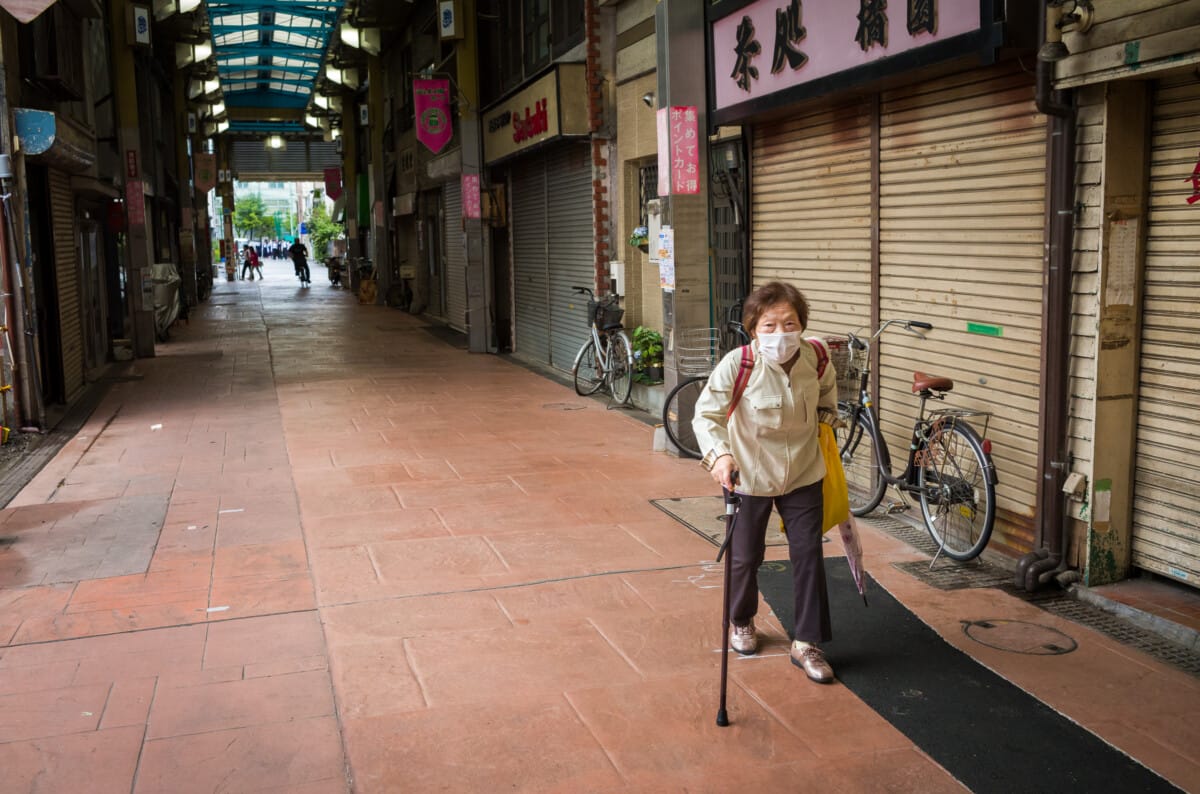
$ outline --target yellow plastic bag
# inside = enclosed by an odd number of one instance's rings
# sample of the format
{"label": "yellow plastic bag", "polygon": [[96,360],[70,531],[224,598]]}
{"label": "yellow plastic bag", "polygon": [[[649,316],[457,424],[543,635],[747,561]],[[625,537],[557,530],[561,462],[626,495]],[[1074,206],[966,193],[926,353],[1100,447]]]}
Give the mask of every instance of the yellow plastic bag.
{"label": "yellow plastic bag", "polygon": [[827,423],[819,423],[819,442],[826,467],[826,473],[823,484],[824,515],[822,525],[823,532],[827,532],[832,528],[848,520],[850,516],[846,478],[833,429]]}
{"label": "yellow plastic bag", "polygon": [[[834,527],[848,520],[850,515],[847,484],[834,433],[830,425],[823,422],[819,424],[819,443],[826,466],[826,473],[823,483],[823,493],[824,511],[822,525],[822,533],[826,533]],[[780,521],[780,532],[786,536],[786,528],[781,516]]]}

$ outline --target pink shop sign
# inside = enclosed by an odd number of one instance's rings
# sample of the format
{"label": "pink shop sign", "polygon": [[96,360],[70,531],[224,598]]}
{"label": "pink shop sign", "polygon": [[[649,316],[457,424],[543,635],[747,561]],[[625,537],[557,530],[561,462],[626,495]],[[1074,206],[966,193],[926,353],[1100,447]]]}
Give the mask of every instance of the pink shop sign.
{"label": "pink shop sign", "polygon": [[713,81],[716,109],[725,108],[958,36],[980,30],[981,6],[977,0],[870,0],[759,0],[714,23],[711,28]]}
{"label": "pink shop sign", "polygon": [[461,179],[462,205],[462,217],[468,219],[480,219],[482,214],[480,179],[479,174],[462,174]]}
{"label": "pink shop sign", "polygon": [[699,194],[699,174],[698,119],[697,108],[693,106],[671,106],[657,111],[657,123],[659,162],[659,195]]}

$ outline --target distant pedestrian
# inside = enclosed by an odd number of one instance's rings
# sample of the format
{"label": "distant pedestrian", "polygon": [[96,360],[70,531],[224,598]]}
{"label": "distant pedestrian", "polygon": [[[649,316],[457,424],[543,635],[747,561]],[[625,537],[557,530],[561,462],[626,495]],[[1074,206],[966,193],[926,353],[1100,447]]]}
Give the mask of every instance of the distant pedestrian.
{"label": "distant pedestrian", "polygon": [[298,238],[290,248],[289,252],[292,257],[297,277],[300,279],[302,286],[310,286],[310,278],[309,267],[307,261],[307,250],[304,244]]}
{"label": "distant pedestrian", "polygon": [[241,275],[242,280],[246,278],[248,272],[250,276],[249,280],[254,280],[254,273],[255,269],[259,269],[259,274],[261,277],[261,269],[258,256],[253,247],[249,244],[244,247],[244,254]]}

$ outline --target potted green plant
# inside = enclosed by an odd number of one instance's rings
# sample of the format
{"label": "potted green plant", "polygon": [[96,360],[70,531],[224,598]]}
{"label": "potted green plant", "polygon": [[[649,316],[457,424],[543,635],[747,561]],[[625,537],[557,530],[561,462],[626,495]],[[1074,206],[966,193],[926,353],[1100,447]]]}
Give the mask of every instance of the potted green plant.
{"label": "potted green plant", "polygon": [[644,252],[648,252],[648,228],[645,226],[638,226],[632,231],[628,242],[630,246],[637,248]]}
{"label": "potted green plant", "polygon": [[663,339],[659,331],[639,325],[633,332],[632,341],[635,370],[635,380],[648,384],[655,384],[663,381]]}

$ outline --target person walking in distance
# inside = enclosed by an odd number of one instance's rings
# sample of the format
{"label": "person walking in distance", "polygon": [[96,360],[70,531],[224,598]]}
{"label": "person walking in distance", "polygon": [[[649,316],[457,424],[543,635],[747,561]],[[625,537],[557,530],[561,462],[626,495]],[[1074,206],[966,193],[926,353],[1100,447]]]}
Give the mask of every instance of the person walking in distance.
{"label": "person walking in distance", "polygon": [[835,677],[818,644],[832,638],[822,547],[824,461],[818,440],[818,420],[837,420],[836,372],[831,364],[818,376],[818,354],[802,337],[810,314],[805,297],[791,284],[771,282],[755,290],[744,302],[743,322],[752,339],[747,356],[741,348],[733,350],[718,363],[696,403],[692,426],[704,457],[700,463],[723,488],[740,495],[741,505],[727,563],[731,568],[729,618],[733,627],[729,644],[741,655],[755,655],[759,644],[754,621],[759,602],[757,572],[764,559],[766,530],[773,506],[777,508],[785,525],[792,569],[795,618],[790,660],[815,682],[828,683]]}
{"label": "person walking in distance", "polygon": [[301,241],[297,239],[290,248],[289,251],[294,263],[296,274],[301,282],[302,286],[310,286],[309,269],[307,262],[307,249]]}
{"label": "person walking in distance", "polygon": [[250,275],[250,280],[254,280],[254,272],[257,269],[261,278],[261,267],[258,255],[252,246],[248,244],[244,248],[244,256],[241,274],[241,278],[245,280],[248,271]]}

